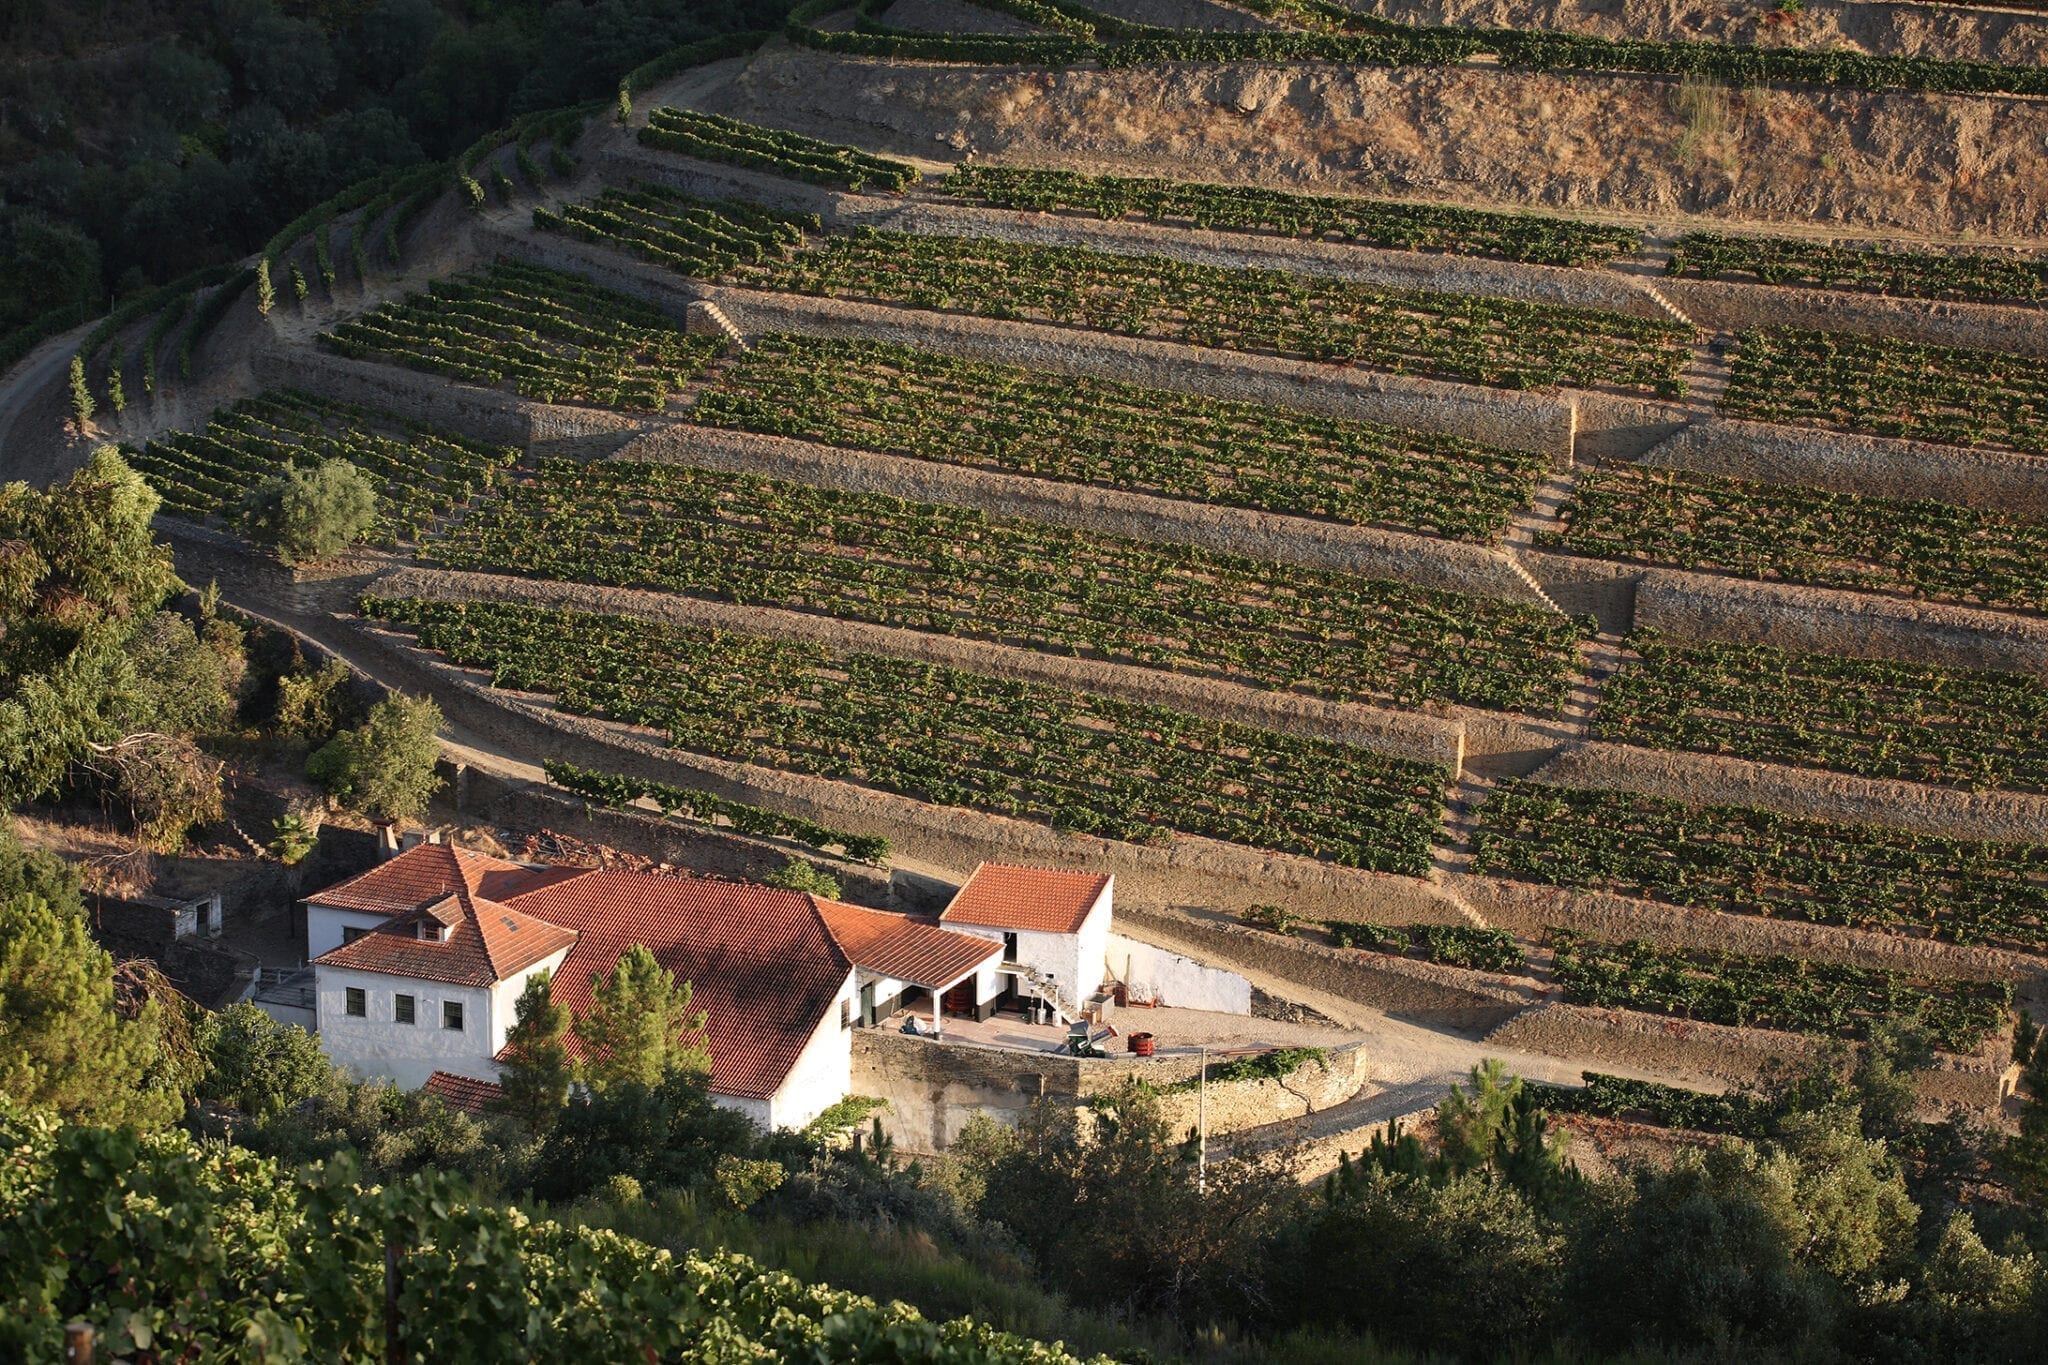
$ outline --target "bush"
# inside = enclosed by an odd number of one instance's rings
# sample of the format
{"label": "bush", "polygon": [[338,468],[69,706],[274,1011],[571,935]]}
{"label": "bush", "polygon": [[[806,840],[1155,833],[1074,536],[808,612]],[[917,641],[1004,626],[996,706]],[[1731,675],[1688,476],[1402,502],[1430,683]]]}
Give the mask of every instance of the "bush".
{"label": "bush", "polygon": [[198,1092],[199,1099],[227,1105],[257,1117],[278,1113],[325,1091],[331,1069],[317,1040],[301,1026],[281,1024],[252,1003],[244,1001],[205,1018],[198,1031],[198,1046],[209,1071]]}
{"label": "bush", "polygon": [[792,858],[781,869],[763,878],[763,885],[789,890],[809,893],[823,898],[837,900],[843,892],[838,880],[815,866],[800,859]]}
{"label": "bush", "polygon": [[430,699],[411,699],[396,695],[374,706],[362,727],[341,732],[307,759],[307,774],[336,801],[375,820],[403,821],[422,813],[442,782],[433,769],[439,753],[436,733],[443,721],[439,707]]}
{"label": "bush", "polygon": [[329,459],[308,467],[289,465],[251,490],[242,506],[242,524],[251,537],[273,549],[287,565],[334,555],[367,533],[377,517],[377,486],[367,473],[345,460]]}

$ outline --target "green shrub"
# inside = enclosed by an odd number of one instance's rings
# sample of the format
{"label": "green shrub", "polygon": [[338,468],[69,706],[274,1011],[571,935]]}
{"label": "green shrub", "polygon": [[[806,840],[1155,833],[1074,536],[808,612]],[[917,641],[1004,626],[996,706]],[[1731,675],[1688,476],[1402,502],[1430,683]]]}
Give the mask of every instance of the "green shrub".
{"label": "green shrub", "polygon": [[361,538],[376,521],[378,506],[376,486],[367,474],[346,460],[331,458],[309,466],[289,465],[251,489],[242,506],[242,524],[252,538],[273,549],[287,565],[332,556]]}

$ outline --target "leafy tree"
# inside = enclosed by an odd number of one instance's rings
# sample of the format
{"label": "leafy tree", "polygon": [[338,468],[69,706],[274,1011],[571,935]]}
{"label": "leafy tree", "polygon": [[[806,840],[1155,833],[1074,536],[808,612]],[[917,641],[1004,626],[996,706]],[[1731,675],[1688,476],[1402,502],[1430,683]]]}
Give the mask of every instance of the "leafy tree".
{"label": "leafy tree", "polygon": [[208,1016],[199,1027],[197,1041],[208,1072],[198,1091],[198,1098],[232,1107],[254,1117],[274,1114],[323,1092],[332,1069],[316,1039],[302,1027],[279,1023],[255,1005],[245,1001]]}
{"label": "leafy tree", "polygon": [[429,698],[412,699],[396,695],[376,704],[361,727],[341,732],[308,758],[307,774],[342,805],[376,820],[402,821],[419,816],[442,783],[434,770],[439,751],[436,734],[443,720],[438,706]]}
{"label": "leafy tree", "polygon": [[568,1008],[552,999],[550,973],[544,969],[527,978],[515,1007],[515,1021],[507,1036],[499,1080],[503,1094],[497,1110],[521,1121],[531,1132],[544,1133],[559,1119],[568,1098],[575,1073],[567,1045],[571,1024]]}
{"label": "leafy tree", "polygon": [[0,901],[29,897],[38,898],[62,909],[82,911],[81,891],[82,879],[78,867],[50,851],[26,847],[9,826],[0,823]]}
{"label": "leafy tree", "polygon": [[154,1016],[148,1009],[136,1020],[125,1019],[116,1011],[112,959],[91,939],[79,906],[58,904],[24,893],[0,903],[0,1093],[23,1105],[48,1109],[69,1119],[157,1128],[174,1120],[183,1107],[177,1096],[145,1087],[145,1076],[159,1062]]}
{"label": "leafy tree", "polygon": [[600,1095],[630,1084],[653,1089],[678,1072],[708,1072],[710,1058],[702,1043],[686,1037],[703,1029],[703,1015],[690,1013],[692,987],[662,967],[645,945],[635,944],[622,955],[608,977],[592,974],[592,1010],[575,1024],[575,1033],[585,1046],[584,1080]]}
{"label": "leafy tree", "polygon": [[112,447],[101,447],[67,483],[44,492],[17,483],[0,488],[0,801],[10,804],[54,790],[73,761],[123,737],[126,702],[135,689],[134,662],[124,647],[140,619],[158,606],[176,583],[167,552],[151,538],[149,524],[159,498]]}
{"label": "leafy tree", "polygon": [[1564,1264],[1566,1243],[1513,1188],[1482,1173],[1448,1177],[1443,1183],[1363,1164],[1347,1168],[1326,1187],[1321,1202],[1283,1234],[1269,1284],[1285,1321],[1312,1323],[1372,1334],[1377,1340],[1486,1360],[1522,1352],[1546,1332]]}
{"label": "leafy tree", "polygon": [[604,1187],[613,1176],[627,1175],[656,1190],[708,1187],[722,1157],[748,1154],[761,1137],[749,1118],[712,1102],[705,1072],[686,1069],[673,1071],[653,1087],[633,1082],[614,1086],[584,1103],[569,1103],[541,1143],[533,1180],[534,1191],[546,1199],[575,1198]]}
{"label": "leafy tree", "polygon": [[349,708],[348,688],[351,676],[348,666],[339,658],[329,658],[317,670],[288,672],[278,676],[278,695],[273,727],[276,733],[316,746],[325,744],[342,724]]}
{"label": "leafy tree", "polygon": [[823,898],[837,900],[841,895],[841,886],[838,880],[809,862],[791,857],[783,867],[763,878],[764,885],[776,888],[808,893]]}
{"label": "leafy tree", "polygon": [[1567,1299],[1574,1330],[1598,1348],[1615,1351],[1646,1346],[1698,1350],[1720,1360],[1770,1352],[1795,1357],[1813,1353],[1830,1338],[1840,1300],[1824,1275],[1800,1263],[1793,1222],[1784,1215],[1785,1183],[1754,1148],[1733,1143],[1710,1151],[1682,1151],[1668,1171],[1639,1170],[1632,1184],[1602,1187],[1583,1213]]}
{"label": "leafy tree", "polygon": [[286,564],[333,556],[363,536],[375,524],[378,496],[375,484],[367,473],[344,459],[332,458],[311,466],[290,465],[252,488],[242,504],[242,525],[253,539],[272,548]]}

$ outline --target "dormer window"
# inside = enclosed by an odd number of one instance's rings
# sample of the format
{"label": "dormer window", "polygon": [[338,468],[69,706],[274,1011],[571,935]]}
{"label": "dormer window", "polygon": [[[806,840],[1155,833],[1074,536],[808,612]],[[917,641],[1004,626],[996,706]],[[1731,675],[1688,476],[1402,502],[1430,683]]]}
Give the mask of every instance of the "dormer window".
{"label": "dormer window", "polygon": [[446,935],[446,928],[437,922],[423,920],[417,926],[417,936],[419,940],[431,942],[444,942]]}

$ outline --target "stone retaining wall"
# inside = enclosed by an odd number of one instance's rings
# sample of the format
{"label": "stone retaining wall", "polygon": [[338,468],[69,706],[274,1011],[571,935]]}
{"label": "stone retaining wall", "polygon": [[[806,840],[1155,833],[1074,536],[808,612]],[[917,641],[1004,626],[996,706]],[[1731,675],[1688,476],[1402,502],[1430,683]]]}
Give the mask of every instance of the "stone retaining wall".
{"label": "stone retaining wall", "polygon": [[[1164,908],[1119,904],[1117,916],[1148,938],[1157,937],[1163,945],[1189,948],[1220,965],[1246,968],[1427,1026],[1469,1030],[1493,1028],[1540,998],[1532,983],[1381,954],[1332,948],[1253,928],[1217,916]],[[1466,923],[1447,908],[1435,916],[1404,916],[1394,922]],[[1365,917],[1387,922],[1384,911]]]}
{"label": "stone retaining wall", "polygon": [[2037,518],[2048,517],[2048,458],[2014,453],[1735,420],[1714,420],[1692,424],[1648,453],[1645,464],[1766,482],[1807,485],[1879,498],[1902,499],[1927,498],[1982,510]]}
{"label": "stone retaining wall", "polygon": [[1088,214],[997,209],[948,198],[858,194],[785,181],[770,187],[768,177],[627,144],[607,157],[606,182],[654,181],[702,197],[736,197],[800,212],[817,213],[827,226],[842,229],[861,227],[933,235],[993,238],[1029,244],[1080,246],[1122,255],[1152,255],[1209,266],[1282,270],[1349,280],[1379,287],[1498,297],[1548,305],[1591,308],[1668,321],[1636,278],[1614,272],[1528,264],[1447,253],[1409,252],[1265,233],[1220,231],[1134,219],[1109,222]]}
{"label": "stone retaining wall", "polygon": [[373,585],[379,595],[449,601],[497,601],[642,618],[923,661],[981,674],[1049,684],[1315,738],[1340,740],[1379,752],[1439,765],[1455,775],[1463,756],[1463,725],[1413,713],[1320,699],[1161,670],[1058,655],[958,637],[846,621],[796,611],[722,603],[667,593],[475,573],[408,568],[391,572]]}
{"label": "stone retaining wall", "polygon": [[887,341],[1054,372],[1095,375],[1135,383],[1449,434],[1569,460],[1576,423],[1570,400],[1092,331],[1043,323],[1001,321],[957,313],[910,309],[688,281],[622,252],[547,233],[481,229],[494,251],[555,269],[574,271],[657,306],[681,324],[691,301],[711,300],[745,333],[785,332]]}
{"label": "stone retaining wall", "polygon": [[1563,752],[1539,773],[1541,780],[1562,786],[1631,791],[1687,803],[1755,806],[1801,817],[1844,823],[1880,825],[1957,838],[2038,842],[2048,835],[2048,797],[2003,791],[1976,792],[1671,750],[1658,750],[1591,741]]}
{"label": "stone retaining wall", "polygon": [[2048,959],[1991,947],[1958,945],[1930,939],[1683,906],[1604,892],[1452,873],[1444,881],[1491,925],[1534,940],[1552,926],[1612,939],[1644,939],[1669,948],[1735,952],[1748,955],[1776,954],[1928,976],[2048,984]]}
{"label": "stone retaining wall", "polygon": [[1687,639],[1769,645],[1790,650],[2048,676],[2048,619],[1912,601],[1908,599],[1665,570],[1649,570],[1636,586],[1634,625]]}
{"label": "stone retaining wall", "polygon": [[[1738,1086],[1758,1083],[1779,1066],[1798,1068],[1817,1058],[1822,1043],[1802,1035],[1720,1025],[1623,1011],[1601,1010],[1552,1002],[1519,1014],[1485,1036],[1488,1044],[1588,1062],[1590,1069],[1619,1066]],[[2002,1041],[1994,1039],[1979,1056],[1938,1056],[1934,1068],[1915,1077],[1921,1100],[1995,1111],[2011,1087],[2010,1068],[2000,1060]]]}
{"label": "stone retaining wall", "polygon": [[1120,916],[1131,903],[1223,903],[1234,909],[1262,901],[1283,903],[1305,915],[1346,916],[1379,920],[1456,922],[1456,913],[1429,882],[1337,866],[1297,855],[1266,852],[1183,834],[1158,845],[1140,845],[1054,830],[1050,826],[953,807],[939,807],[848,783],[770,770],[670,749],[655,731],[559,712],[544,698],[492,689],[485,674],[455,667],[416,647],[409,636],[350,622],[351,638],[409,692],[431,692],[454,724],[507,751],[535,753],[636,778],[693,787],[854,833],[888,838],[901,857],[964,877],[983,861],[1006,861],[1116,875]]}
{"label": "stone retaining wall", "polygon": [[474,438],[522,446],[536,455],[591,459],[609,456],[651,425],[650,419],[598,408],[537,403],[508,392],[459,383],[405,367],[355,360],[309,346],[269,350],[258,355],[255,372],[259,385],[296,388],[329,399],[375,408],[407,419],[451,428]]}
{"label": "stone retaining wall", "polygon": [[616,452],[619,458],[735,470],[814,485],[971,507],[990,513],[1111,535],[1202,546],[1224,552],[1409,582],[1424,586],[1534,604],[1539,600],[1499,551],[1457,541],[1163,497],[910,458],[841,449],[797,439],[673,423],[647,431]]}
{"label": "stone retaining wall", "polygon": [[[1054,1052],[1031,1052],[910,1036],[878,1028],[853,1031],[852,1093],[889,1100],[882,1122],[902,1150],[924,1154],[946,1151],[970,1120],[980,1115],[1014,1127],[1040,1100],[1075,1106],[1137,1078],[1162,1088],[1196,1076],[1200,1058],[1176,1053],[1141,1059],[1121,1052],[1105,1058],[1076,1058]],[[1331,1051],[1327,1064],[1309,1063],[1281,1081],[1213,1082],[1208,1088],[1208,1121],[1212,1137],[1317,1112],[1352,1097],[1368,1079],[1366,1049],[1353,1045]],[[1170,1124],[1179,1130],[1195,1123],[1200,1096],[1192,1092],[1162,1096],[1162,1106]]]}
{"label": "stone retaining wall", "polygon": [[1661,277],[1655,287],[1708,331],[1729,331],[1773,327],[1852,332],[1957,347],[2048,357],[2048,310],[1980,303],[1887,297],[1874,294],[1738,282]]}

